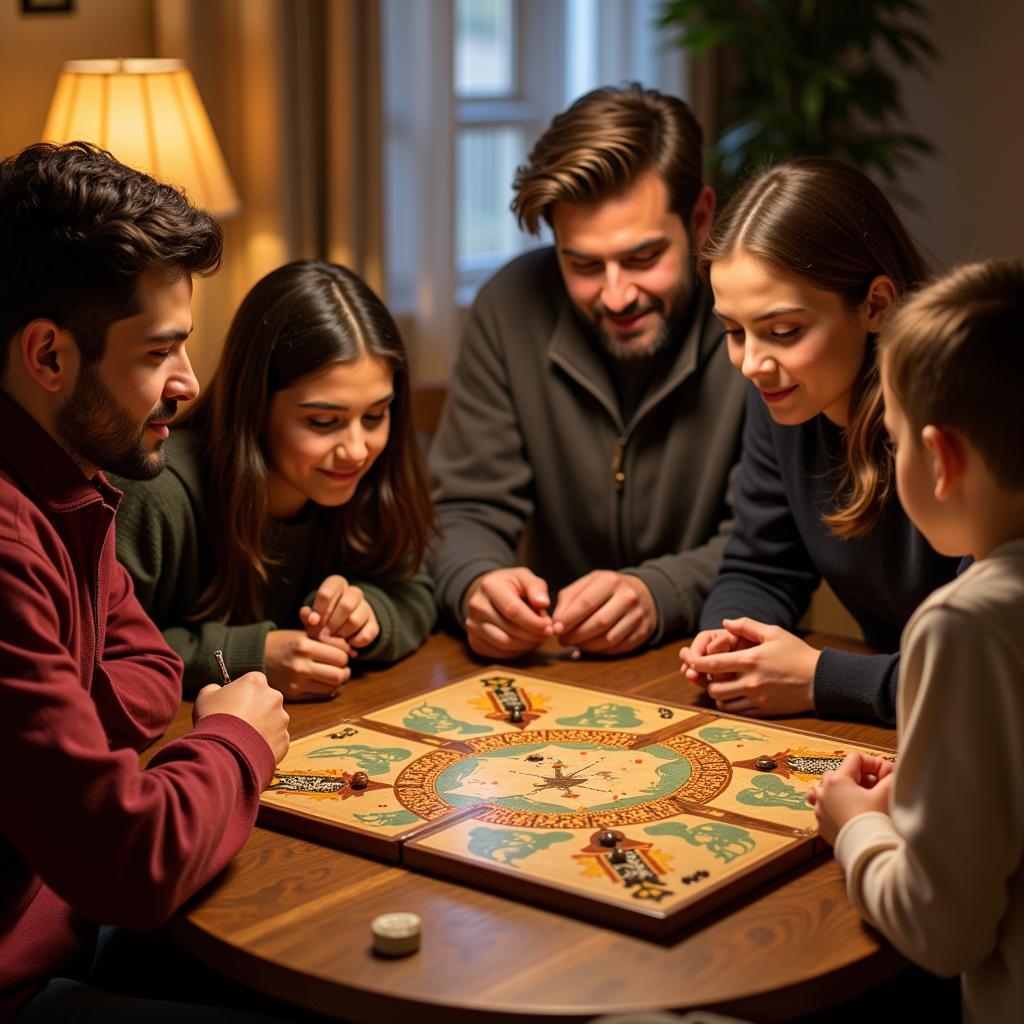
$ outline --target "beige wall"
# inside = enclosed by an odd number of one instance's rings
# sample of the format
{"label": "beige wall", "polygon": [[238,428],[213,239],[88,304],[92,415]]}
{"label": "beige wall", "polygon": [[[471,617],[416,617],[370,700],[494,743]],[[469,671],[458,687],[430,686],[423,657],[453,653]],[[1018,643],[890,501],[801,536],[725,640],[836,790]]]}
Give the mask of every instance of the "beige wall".
{"label": "beige wall", "polygon": [[1020,184],[1024,167],[1024,134],[1020,129],[1021,106],[1024,102],[1024,62],[1020,50],[1024,37],[1024,4],[1017,0],[925,0],[931,18],[928,31],[943,59],[926,80],[916,77],[905,79],[907,109],[913,128],[927,136],[940,149],[936,158],[921,162],[918,171],[905,177],[905,188],[918,197],[922,210],[906,213],[907,223],[915,237],[943,268],[969,259],[996,256],[1024,256],[1024,200]]}
{"label": "beige wall", "polygon": [[78,0],[72,13],[22,14],[15,0],[0,3],[0,154],[8,155],[39,139],[61,65],[65,60],[112,57],[144,57],[153,55],[153,21],[151,0]]}

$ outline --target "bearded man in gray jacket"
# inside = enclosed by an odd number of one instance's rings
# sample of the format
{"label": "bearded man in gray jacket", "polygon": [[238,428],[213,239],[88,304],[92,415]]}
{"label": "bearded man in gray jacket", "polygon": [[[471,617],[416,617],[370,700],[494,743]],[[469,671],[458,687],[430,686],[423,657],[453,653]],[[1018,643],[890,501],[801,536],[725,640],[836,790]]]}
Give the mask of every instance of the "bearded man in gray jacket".
{"label": "bearded man in gray jacket", "polygon": [[722,328],[712,314],[709,294],[694,276],[694,254],[710,228],[716,198],[701,180],[701,130],[685,102],[635,85],[591,91],[554,119],[516,175],[512,207],[523,227],[536,234],[543,218],[553,229],[555,246],[528,253],[505,266],[479,293],[460,350],[445,413],[430,456],[442,533],[432,564],[442,609],[465,627],[471,649],[486,657],[517,658],[554,636],[563,645],[610,656],[695,629],[703,599],[716,573],[730,521],[729,479],[739,455],[743,380],[729,365]]}

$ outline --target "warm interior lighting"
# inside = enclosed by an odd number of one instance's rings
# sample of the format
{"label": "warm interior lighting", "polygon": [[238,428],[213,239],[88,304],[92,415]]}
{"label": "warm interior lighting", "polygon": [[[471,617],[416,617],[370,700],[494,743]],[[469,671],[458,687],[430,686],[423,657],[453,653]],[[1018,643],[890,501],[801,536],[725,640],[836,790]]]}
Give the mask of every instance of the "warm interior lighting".
{"label": "warm interior lighting", "polygon": [[89,141],[108,150],[122,162],[186,191],[192,202],[222,219],[237,212],[241,205],[206,111],[192,77],[182,61],[174,59],[71,60],[62,67],[43,132],[45,142]]}

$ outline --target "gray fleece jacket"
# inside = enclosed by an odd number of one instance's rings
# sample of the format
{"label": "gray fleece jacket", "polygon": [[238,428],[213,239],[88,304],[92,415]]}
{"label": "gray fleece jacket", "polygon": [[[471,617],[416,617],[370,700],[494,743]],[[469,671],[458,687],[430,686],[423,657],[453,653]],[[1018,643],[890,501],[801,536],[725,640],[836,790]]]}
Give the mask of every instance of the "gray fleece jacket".
{"label": "gray fleece jacket", "polygon": [[505,266],[480,292],[465,332],[443,419],[429,458],[443,537],[431,561],[441,608],[461,623],[465,590],[477,575],[523,563],[547,581],[552,594],[586,573],[601,568],[625,571],[642,579],[653,594],[660,622],[650,641],[695,630],[703,600],[716,573],[731,522],[730,477],[739,456],[744,391],[742,380],[728,362],[722,327],[711,314],[709,298],[698,290],[687,332],[626,417],[622,413],[611,362],[568,298],[553,248],[528,253]]}

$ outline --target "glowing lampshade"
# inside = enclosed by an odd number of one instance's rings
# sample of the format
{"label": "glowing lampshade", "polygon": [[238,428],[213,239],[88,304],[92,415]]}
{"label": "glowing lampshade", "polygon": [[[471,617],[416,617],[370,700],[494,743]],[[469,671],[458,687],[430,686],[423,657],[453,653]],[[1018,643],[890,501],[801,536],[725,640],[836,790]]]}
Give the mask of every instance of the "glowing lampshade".
{"label": "glowing lampshade", "polygon": [[59,77],[43,133],[43,141],[62,142],[77,140],[89,141],[111,152],[119,160],[166,183],[185,189],[193,203],[222,218],[236,213],[241,206],[210,122],[192,76],[182,61],[174,59],[132,59],[128,60],[83,60],[65,62]]}

